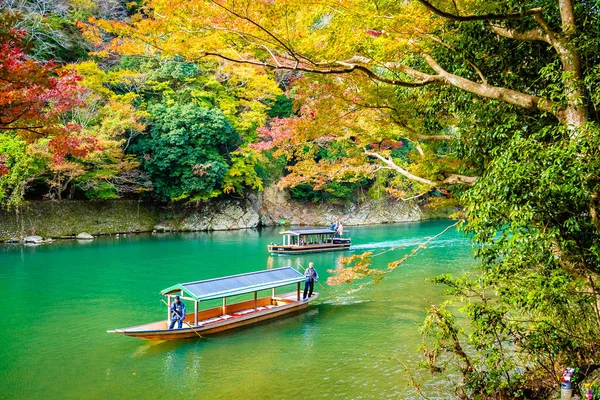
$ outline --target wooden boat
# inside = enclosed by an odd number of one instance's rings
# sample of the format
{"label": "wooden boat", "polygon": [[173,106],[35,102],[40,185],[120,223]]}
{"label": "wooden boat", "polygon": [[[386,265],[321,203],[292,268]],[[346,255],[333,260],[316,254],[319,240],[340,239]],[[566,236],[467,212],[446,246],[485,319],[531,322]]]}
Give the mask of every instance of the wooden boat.
{"label": "wooden boat", "polygon": [[350,248],[351,242],[351,238],[346,238],[336,237],[336,231],[326,228],[318,229],[296,229],[280,232],[283,237],[282,244],[272,243],[268,246],[268,252],[275,254],[296,254],[329,251],[342,250],[346,250]]}
{"label": "wooden boat", "polygon": [[[318,297],[318,293],[314,293],[306,302],[301,299],[301,284],[305,279],[303,274],[289,267],[254,272],[200,281],[178,284],[163,290],[161,294],[167,297],[167,303],[169,308],[175,296],[179,295],[181,299],[193,303],[193,312],[186,315],[185,320],[189,325],[184,323],[181,329],[168,329],[172,313],[168,312],[168,319],[147,324],[112,330],[106,332],[150,340],[174,340],[198,337],[198,333],[202,336],[244,326],[271,319],[305,309],[310,301],[314,301]],[[222,306],[199,311],[199,304],[204,300],[222,299]],[[227,305],[227,297],[253,293],[255,298]],[[276,296],[276,288],[296,284],[296,291]],[[271,296],[258,298],[258,291],[271,289]],[[190,310],[188,302],[186,309]]]}

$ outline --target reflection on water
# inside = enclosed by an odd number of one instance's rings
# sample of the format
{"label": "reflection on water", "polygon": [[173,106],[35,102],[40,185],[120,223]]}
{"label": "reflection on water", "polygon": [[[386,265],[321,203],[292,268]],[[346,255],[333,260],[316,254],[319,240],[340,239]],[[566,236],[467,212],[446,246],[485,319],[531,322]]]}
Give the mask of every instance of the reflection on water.
{"label": "reflection on water", "polygon": [[[317,285],[320,296],[305,312],[197,340],[150,342],[104,333],[108,329],[144,323],[165,318],[165,310],[158,300],[160,290],[177,283],[284,266],[298,268],[313,261],[323,284],[340,256],[353,253],[348,251],[288,256],[268,256],[265,245],[278,239],[278,229],[229,232],[114,236],[83,244],[71,241],[29,248],[21,246],[0,246],[0,292],[7,296],[17,294],[22,297],[25,307],[14,307],[16,300],[1,302],[0,311],[5,319],[0,335],[0,392],[3,398],[103,399],[108,398],[263,399],[311,399],[334,398],[347,399],[414,398],[416,394],[407,387],[403,364],[413,368],[421,362],[417,349],[421,339],[418,329],[428,305],[442,300],[441,289],[425,282],[426,278],[442,273],[462,271],[472,263],[469,243],[455,232],[449,232],[412,257],[381,283],[357,282],[347,286],[327,287],[337,302]],[[356,252],[385,250],[405,244],[405,248],[387,252],[374,259],[374,266],[381,268],[414,248],[411,243],[420,243],[442,231],[450,222],[441,222],[356,228],[348,228]],[[440,389],[446,382],[436,380],[427,382],[428,393],[443,398]],[[417,379],[428,377],[418,372]]]}

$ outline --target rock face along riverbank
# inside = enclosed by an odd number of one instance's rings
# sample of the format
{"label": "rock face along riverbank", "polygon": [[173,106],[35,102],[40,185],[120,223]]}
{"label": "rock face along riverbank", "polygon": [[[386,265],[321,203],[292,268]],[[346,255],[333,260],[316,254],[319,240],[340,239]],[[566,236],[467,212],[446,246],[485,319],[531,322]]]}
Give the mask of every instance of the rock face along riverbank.
{"label": "rock face along riverbank", "polygon": [[247,199],[211,201],[197,205],[179,206],[170,206],[149,202],[126,200],[98,201],[64,201],[60,202],[42,201],[27,202],[20,209],[9,212],[0,212],[0,241],[34,234],[46,237],[73,237],[82,232],[87,232],[93,235],[120,233],[158,231],[203,231],[240,229],[283,225],[327,226],[333,221],[339,220],[345,225],[356,225],[390,223],[417,221],[423,219],[423,213],[415,203],[400,202],[391,200],[369,201],[345,205],[321,204],[306,204],[290,200],[286,193],[271,187],[258,195],[250,195]]}

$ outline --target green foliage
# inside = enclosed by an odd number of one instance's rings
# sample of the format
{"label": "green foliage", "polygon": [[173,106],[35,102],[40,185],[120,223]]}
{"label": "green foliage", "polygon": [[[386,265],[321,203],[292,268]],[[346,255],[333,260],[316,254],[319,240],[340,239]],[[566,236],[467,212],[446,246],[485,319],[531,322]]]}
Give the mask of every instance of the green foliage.
{"label": "green foliage", "polygon": [[220,194],[226,173],[229,169],[227,157],[228,149],[236,147],[239,139],[233,128],[220,111],[213,109],[206,109],[193,104],[176,104],[172,105],[158,104],[148,109],[152,116],[149,136],[142,136],[130,149],[138,155],[141,164],[152,180],[156,197],[162,200],[179,200],[183,199],[202,200],[211,198]]}
{"label": "green foliage", "polygon": [[257,172],[257,166],[260,162],[259,154],[253,150],[249,149],[243,152],[239,151],[231,153],[232,164],[225,177],[224,176],[223,189],[224,193],[234,193],[241,194],[247,189],[251,189],[257,191],[263,191],[263,186],[262,181]]}
{"label": "green foliage", "polygon": [[93,187],[89,188],[85,192],[86,197],[92,200],[101,200],[118,199],[120,196],[116,193],[116,189],[115,185],[111,184],[112,183],[106,181],[102,181]]}
{"label": "green foliage", "polygon": [[368,184],[367,181],[353,182],[343,182],[331,181],[324,185],[322,189],[315,190],[311,185],[306,184],[302,184],[289,188],[290,197],[293,199],[304,202],[322,202],[345,203],[355,200],[360,189]]}
{"label": "green foliage", "polygon": [[294,115],[293,108],[293,100],[285,95],[286,94],[281,94],[276,97],[274,102],[267,111],[267,115],[272,118],[286,118],[290,117]]}
{"label": "green foliage", "polygon": [[[595,364],[600,357],[600,351],[596,345],[600,339],[596,286],[600,271],[600,235],[597,214],[600,185],[600,130],[596,124],[590,123],[578,133],[559,125],[510,131],[510,126],[496,128],[506,132],[506,139],[491,146],[485,172],[475,186],[462,196],[467,219],[462,229],[472,237],[480,264],[473,275],[456,279],[446,276],[437,278],[435,282],[449,286],[449,292],[460,303],[469,326],[463,331],[452,317],[431,312],[429,317],[437,322],[424,324],[424,330],[430,341],[428,352],[465,354],[461,366],[465,381],[458,394],[470,397],[486,396],[495,392],[507,397],[534,396],[529,392],[538,376],[561,366]],[[450,327],[461,334],[450,333]]]}
{"label": "green foliage", "polygon": [[[552,393],[553,381],[563,366],[597,364],[600,359],[600,351],[596,345],[600,339],[597,284],[600,274],[600,225],[596,217],[600,190],[600,130],[598,126],[597,100],[589,89],[590,122],[577,131],[557,123],[555,118],[497,101],[486,100],[451,87],[444,87],[428,97],[417,112],[425,117],[423,123],[435,130],[442,128],[441,110],[450,111],[460,138],[455,147],[459,158],[470,163],[478,179],[476,185],[461,195],[466,217],[461,229],[472,238],[479,264],[471,274],[455,278],[447,275],[436,278],[434,282],[446,286],[453,300],[441,307],[432,307],[423,326],[426,343],[424,350],[432,372],[444,369],[451,356],[463,377],[463,383],[456,388],[459,398],[544,398]],[[479,65],[490,84],[543,95],[565,105],[564,75],[558,60],[546,44],[500,40],[480,23],[456,25],[457,30],[444,38],[457,51],[449,52],[439,47],[435,52],[436,60],[452,72],[477,80],[474,69],[464,63],[467,58]],[[580,21],[586,21],[577,41],[586,70],[582,84],[590,89],[596,87],[600,76],[594,65],[598,60],[591,50],[599,45],[600,25],[588,23],[579,3]],[[531,2],[523,7],[544,6],[551,23],[559,24],[560,17],[554,4]]]}
{"label": "green foliage", "polygon": [[2,158],[2,163],[7,169],[6,173],[0,175],[0,202],[2,206],[7,208],[19,204],[23,197],[28,183],[37,177],[43,169],[43,163],[40,159],[27,153],[27,143],[19,136],[5,133],[0,135],[0,155]]}

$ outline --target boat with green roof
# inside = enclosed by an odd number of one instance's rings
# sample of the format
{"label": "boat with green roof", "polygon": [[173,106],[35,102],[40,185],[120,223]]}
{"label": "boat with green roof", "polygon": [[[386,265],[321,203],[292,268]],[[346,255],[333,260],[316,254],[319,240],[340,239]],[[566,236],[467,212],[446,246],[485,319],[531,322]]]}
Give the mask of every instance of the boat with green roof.
{"label": "boat with green roof", "polygon": [[[167,298],[166,304],[169,310],[167,319],[142,325],[111,330],[107,332],[150,340],[174,340],[198,337],[269,320],[303,310],[319,296],[316,292],[304,302],[301,298],[301,283],[306,279],[303,274],[290,267],[284,267],[218,278],[178,284],[162,290],[161,294]],[[170,308],[176,296],[185,301],[193,303],[193,311],[185,316],[182,328],[169,329],[171,318]],[[200,306],[203,301],[222,299],[222,306],[200,310]],[[246,294],[254,294],[252,299],[228,304],[227,298]],[[276,289],[291,285],[295,286],[295,291],[276,295]],[[258,292],[271,289],[270,296],[259,297]]]}

